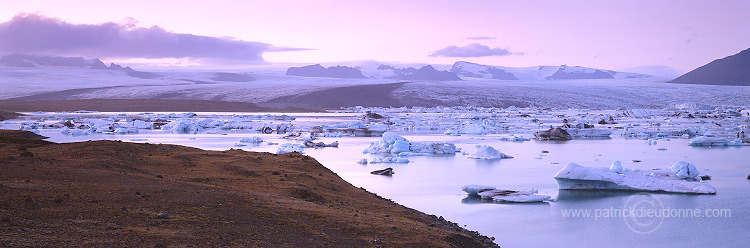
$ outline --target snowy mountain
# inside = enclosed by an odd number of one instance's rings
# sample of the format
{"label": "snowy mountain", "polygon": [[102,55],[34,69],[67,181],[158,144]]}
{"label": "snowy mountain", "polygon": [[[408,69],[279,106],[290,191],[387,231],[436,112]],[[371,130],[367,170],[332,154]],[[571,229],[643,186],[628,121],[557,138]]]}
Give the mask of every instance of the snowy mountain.
{"label": "snowy mountain", "polygon": [[651,77],[648,75],[633,73],[621,72],[576,66],[566,66],[568,65],[554,66],[516,67],[508,67],[484,65],[462,61],[454,63],[450,71],[455,73],[462,77],[505,80],[537,81],[544,80],[564,80],[587,79],[611,79],[640,78]]}
{"label": "snowy mountain", "polygon": [[314,64],[316,65],[311,65],[299,67],[289,67],[285,75],[293,76],[314,77],[343,78],[366,78],[359,69],[345,66],[338,66],[324,67],[319,64]]}
{"label": "snowy mountain", "polygon": [[736,54],[720,59],[715,60],[707,64],[685,74],[671,81],[671,83],[686,84],[730,85],[741,86],[750,86],[750,48]]}
{"label": "snowy mountain", "polygon": [[360,66],[352,67],[340,65],[325,67],[319,64],[299,67],[290,67],[285,75],[291,76],[314,77],[339,78],[361,78],[384,79],[413,80],[440,81],[461,80],[455,73],[444,71],[439,71],[430,65],[426,65],[419,68],[410,67],[398,68],[389,65],[381,64],[374,70],[367,70],[367,72],[376,72],[365,75],[364,76]]}
{"label": "snowy mountain", "polygon": [[108,66],[97,58],[90,60],[85,59],[81,57],[40,56],[38,55],[13,54],[0,57],[0,65],[12,67],[37,68],[51,67],[64,68],[76,68],[80,69],[87,68],[101,70],[116,70],[123,71],[128,75],[134,77],[146,79],[158,78],[160,75],[150,72],[136,71],[129,67],[124,67],[118,64],[112,63]]}
{"label": "snowy mountain", "polygon": [[410,80],[442,81],[460,81],[461,79],[455,73],[447,71],[439,71],[430,65],[424,66],[418,69],[411,67],[397,69],[391,66],[383,65],[378,68],[384,68],[384,70],[393,72],[393,75],[384,77],[389,79]]}
{"label": "snowy mountain", "polygon": [[[707,106],[734,105],[750,102],[750,87],[735,87],[729,92],[722,86],[679,84],[667,84],[665,79],[634,74],[582,67],[544,66],[519,68],[482,65],[464,62],[448,65],[402,64],[367,61],[344,64],[348,68],[359,72],[366,78],[346,78],[291,76],[285,74],[291,65],[271,67],[264,65],[239,69],[163,69],[151,68],[152,72],[138,72],[123,66],[100,63],[87,59],[58,60],[49,58],[16,60],[5,58],[0,66],[0,100],[62,100],[85,99],[169,99],[206,100],[253,103],[262,106],[284,107],[329,108],[360,106],[475,106],[483,107],[532,106],[556,108],[660,108],[673,107],[677,104],[694,103]],[[599,74],[603,72],[613,77],[605,79],[547,79],[564,72],[579,77]],[[35,67],[17,67],[18,62],[30,63]],[[140,76],[135,73],[150,73],[159,77]]]}
{"label": "snowy mountain", "polygon": [[0,58],[0,65],[15,67],[41,67],[46,66],[69,67],[89,67],[93,65],[97,62],[102,63],[98,59],[92,60],[86,60],[81,57],[68,57],[46,56],[40,56],[21,54],[10,54],[12,55],[7,55]]}

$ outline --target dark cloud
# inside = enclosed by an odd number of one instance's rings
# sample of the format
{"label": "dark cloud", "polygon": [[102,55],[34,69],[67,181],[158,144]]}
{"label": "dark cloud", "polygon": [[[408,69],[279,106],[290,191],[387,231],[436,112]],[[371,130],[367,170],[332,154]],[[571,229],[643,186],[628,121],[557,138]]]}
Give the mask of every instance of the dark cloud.
{"label": "dark cloud", "polygon": [[474,40],[493,40],[497,38],[495,37],[487,37],[482,36],[478,37],[468,37],[465,39]]}
{"label": "dark cloud", "polygon": [[91,25],[87,24],[72,24],[59,20],[35,14],[19,14],[9,21],[4,23],[0,23],[0,53],[22,53],[56,55],[70,55],[115,58],[185,58],[231,60],[236,60],[248,62],[263,62],[262,53],[270,51],[294,51],[303,49],[275,47],[269,44],[258,42],[251,42],[226,38],[220,38],[187,34],[173,33],[156,26],[149,28],[136,27],[133,23],[121,24],[111,22]]}
{"label": "dark cloud", "polygon": [[437,57],[435,56],[452,57],[473,57],[496,56],[506,56],[515,54],[506,49],[496,48],[491,48],[487,46],[479,44],[474,43],[466,46],[461,47],[455,46],[450,46],[433,52],[430,56]]}

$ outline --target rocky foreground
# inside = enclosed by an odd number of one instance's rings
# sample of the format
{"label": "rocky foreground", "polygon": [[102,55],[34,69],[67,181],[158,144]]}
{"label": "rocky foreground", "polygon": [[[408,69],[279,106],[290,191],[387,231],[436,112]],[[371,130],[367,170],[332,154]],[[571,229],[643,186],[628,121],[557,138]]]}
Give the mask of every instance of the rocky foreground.
{"label": "rocky foreground", "polygon": [[97,247],[381,247],[497,247],[490,239],[440,218],[410,209],[351,185],[310,157],[295,153],[282,155],[235,150],[223,151],[209,151],[173,145],[140,144],[111,141],[97,141],[59,144],[47,142],[28,132],[0,130],[0,243],[1,247],[61,247],[72,246]]}

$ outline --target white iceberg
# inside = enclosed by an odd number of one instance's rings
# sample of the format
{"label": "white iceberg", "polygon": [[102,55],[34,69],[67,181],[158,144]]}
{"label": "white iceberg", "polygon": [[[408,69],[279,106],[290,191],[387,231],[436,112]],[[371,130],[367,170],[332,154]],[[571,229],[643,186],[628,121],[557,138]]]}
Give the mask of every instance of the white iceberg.
{"label": "white iceberg", "polygon": [[410,142],[403,137],[390,132],[384,132],[381,139],[371,142],[370,146],[363,151],[363,153],[376,154],[390,154],[402,156],[433,155],[450,154],[454,154],[461,149],[456,148],[454,144],[449,142]]}
{"label": "white iceberg", "polygon": [[548,201],[552,198],[548,195],[537,195],[536,192],[530,191],[520,191],[510,190],[494,189],[492,190],[488,190],[477,193],[483,200],[491,200],[496,203],[528,203]]}
{"label": "white iceberg", "polygon": [[130,126],[139,129],[149,129],[153,128],[153,124],[142,120],[135,120],[127,124]]}
{"label": "white iceberg", "polygon": [[573,163],[568,163],[564,168],[557,173],[554,177],[557,181],[560,189],[581,190],[614,190],[637,191],[669,192],[678,193],[707,194],[715,194],[717,190],[710,184],[697,180],[686,180],[680,177],[672,170],[664,169],[660,169],[647,171],[623,169],[621,173],[617,173],[608,168],[588,167],[583,166]]}
{"label": "white iceberg", "polygon": [[690,141],[689,145],[692,146],[742,146],[742,140],[740,139],[736,139],[732,141],[727,140],[729,139],[723,138],[705,136],[701,136],[695,138]]}
{"label": "white iceberg", "polygon": [[386,163],[409,163],[411,162],[409,159],[401,157],[374,157],[376,158],[372,158],[369,163],[371,164]]}
{"label": "white iceberg", "polygon": [[476,145],[476,150],[475,152],[468,155],[469,158],[476,159],[487,159],[485,160],[500,159],[513,158],[513,157],[505,154],[495,149],[491,146],[485,145]]}
{"label": "white iceberg", "polygon": [[567,128],[566,131],[571,135],[573,139],[603,139],[610,138],[612,131],[607,129],[591,128]]}
{"label": "white iceberg", "polygon": [[679,178],[686,179],[694,179],[699,176],[699,172],[695,165],[694,164],[682,161],[678,161],[678,162],[672,164],[669,168],[670,170],[676,174]]}
{"label": "white iceberg", "polygon": [[304,151],[305,146],[301,144],[298,144],[286,143],[281,145],[280,145],[277,150],[277,154],[282,154],[294,152],[303,153]]}
{"label": "white iceberg", "polygon": [[526,141],[530,141],[530,139],[523,136],[509,135],[511,136],[502,137],[498,139],[502,141],[520,142]]}
{"label": "white iceberg", "polygon": [[186,120],[176,120],[169,123],[160,127],[164,130],[169,130],[173,133],[184,134],[196,134],[204,130],[204,128],[200,126],[195,124],[194,121],[188,119]]}
{"label": "white iceberg", "polygon": [[610,171],[620,174],[622,174],[624,171],[624,169],[622,165],[621,166],[621,161],[614,161],[610,167]]}
{"label": "white iceberg", "polygon": [[265,141],[261,138],[256,136],[252,137],[248,137],[240,139],[240,143],[246,143],[259,144],[264,142]]}
{"label": "white iceberg", "polygon": [[528,203],[548,201],[552,198],[548,195],[524,194],[526,193],[515,193],[513,194],[497,196],[492,198],[494,202],[499,203],[507,202],[516,203]]}

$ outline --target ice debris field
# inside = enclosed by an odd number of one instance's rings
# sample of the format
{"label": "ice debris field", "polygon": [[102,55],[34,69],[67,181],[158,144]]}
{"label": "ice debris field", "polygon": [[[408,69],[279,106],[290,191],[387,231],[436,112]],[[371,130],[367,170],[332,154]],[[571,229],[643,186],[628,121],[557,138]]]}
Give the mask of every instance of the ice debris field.
{"label": "ice debris field", "polygon": [[[442,108],[369,108],[359,107],[344,109],[330,113],[306,114],[196,113],[103,113],[87,111],[60,113],[31,113],[19,119],[4,122],[0,128],[28,130],[49,135],[51,131],[70,137],[94,136],[98,139],[108,139],[107,135],[116,135],[120,138],[143,133],[151,135],[180,134],[188,135],[203,134],[227,135],[231,133],[244,135],[234,142],[233,147],[274,152],[280,154],[293,152],[304,153],[309,149],[325,149],[339,146],[339,140],[329,143],[314,141],[318,139],[355,139],[359,137],[377,137],[361,152],[362,158],[351,163],[368,164],[394,163],[409,164],[412,156],[464,156],[469,159],[491,160],[514,158],[489,145],[476,144],[465,150],[448,141],[411,141],[409,136],[444,137],[467,136],[478,140],[490,138],[505,142],[549,142],[579,139],[639,139],[659,150],[667,150],[658,143],[675,139],[688,139],[690,146],[716,147],[743,146],[750,144],[750,109],[743,107],[708,107],[697,104],[682,104],[673,108],[657,109],[578,110],[571,109],[446,107]],[[716,189],[697,178],[695,165],[680,161],[671,166],[653,165],[657,170],[623,169],[620,161],[615,161],[610,168],[585,167],[570,161],[554,176],[561,189],[658,191],[681,193],[716,193]],[[131,142],[149,142],[148,138],[131,138]],[[522,197],[517,193],[512,193],[515,198]]]}

